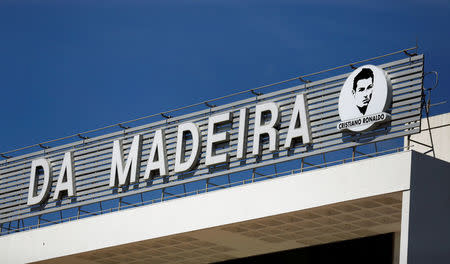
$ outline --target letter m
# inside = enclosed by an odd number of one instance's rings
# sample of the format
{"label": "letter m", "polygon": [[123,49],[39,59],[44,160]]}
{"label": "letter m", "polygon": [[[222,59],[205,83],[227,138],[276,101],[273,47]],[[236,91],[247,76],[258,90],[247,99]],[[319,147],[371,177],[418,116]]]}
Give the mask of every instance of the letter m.
{"label": "letter m", "polygon": [[115,140],[113,143],[113,149],[111,166],[110,177],[110,182],[109,186],[112,187],[121,186],[125,185],[132,184],[138,181],[139,177],[139,172],[141,159],[142,139],[142,135],[136,135],[133,139],[128,155],[125,166],[124,168],[124,158],[123,151],[122,140]]}

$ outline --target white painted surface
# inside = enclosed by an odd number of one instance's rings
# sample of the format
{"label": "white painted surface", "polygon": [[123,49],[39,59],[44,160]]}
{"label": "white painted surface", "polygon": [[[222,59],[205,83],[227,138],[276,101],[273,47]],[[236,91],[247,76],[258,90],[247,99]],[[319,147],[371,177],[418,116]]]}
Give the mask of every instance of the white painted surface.
{"label": "white painted surface", "polygon": [[[431,135],[433,140],[436,158],[450,162],[450,113],[433,116],[429,118],[430,122],[431,131]],[[412,140],[431,146],[431,141],[428,123],[426,119],[422,119],[421,124],[421,133],[411,136]],[[414,142],[410,142],[410,145],[413,145],[411,149],[421,153],[424,153],[430,150],[430,148],[419,144]],[[432,151],[426,154],[432,157]],[[407,138],[405,138],[405,146],[407,143]]]}
{"label": "white painted surface", "polygon": [[411,160],[411,152],[403,152],[294,175],[241,186],[137,208],[79,220],[6,236],[0,238],[0,255],[3,263],[21,263],[41,260],[149,239],[259,218],[340,202],[394,192],[408,190],[410,186]]}
{"label": "white painted surface", "polygon": [[397,263],[403,264],[407,264],[408,243],[409,227],[409,222],[410,200],[410,191],[404,191],[402,197],[402,209],[401,228],[400,237],[399,258],[399,262]]}

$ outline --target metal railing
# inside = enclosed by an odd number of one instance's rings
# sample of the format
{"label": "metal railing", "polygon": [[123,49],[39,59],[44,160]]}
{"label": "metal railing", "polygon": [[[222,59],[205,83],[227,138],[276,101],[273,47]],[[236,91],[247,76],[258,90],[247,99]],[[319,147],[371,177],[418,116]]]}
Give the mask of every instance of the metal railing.
{"label": "metal railing", "polygon": [[398,147],[357,156],[355,156],[353,152],[352,157],[316,164],[312,164],[308,166],[302,166],[301,168],[265,175],[257,174],[260,176],[256,177],[254,173],[251,178],[214,186],[187,192],[165,196],[155,199],[133,203],[128,203],[124,205],[119,204],[119,206],[107,209],[91,212],[80,210],[85,214],[79,214],[69,217],[56,220],[49,220],[43,219],[47,222],[17,228],[9,227],[8,230],[0,232],[0,236],[34,229],[61,223],[73,221],[92,216],[97,216],[102,214],[115,212],[123,210],[157,203],[161,203],[165,201],[206,193],[213,191],[252,183],[269,179],[289,176],[311,170],[325,168],[336,165],[343,164],[367,158],[371,158],[383,155],[405,151],[409,151],[414,145],[409,146]]}
{"label": "metal railing", "polygon": [[299,80],[305,83],[310,83],[305,78],[313,76],[348,67],[354,69],[356,65],[367,62],[399,54],[404,54],[410,57],[416,55],[407,52],[415,49],[417,52],[418,46],[409,48],[404,49],[378,56],[371,58],[358,61],[335,67],[304,75],[302,75],[277,82],[245,90],[220,97],[185,106],[170,110],[153,114],[130,120],[114,124],[99,128],[86,131],[55,139],[23,147],[0,153],[0,157],[6,159],[12,158],[11,154],[17,152],[35,147],[46,149],[52,148],[47,144],[74,138],[75,139],[88,139],[87,133],[88,134],[112,128],[119,128],[125,130],[130,128],[124,125],[128,124],[146,119],[159,116],[163,118],[168,119],[173,117],[167,114],[203,105],[210,108],[217,107],[210,103],[251,92],[254,95],[261,95],[257,91],[266,88],[286,83],[297,80]]}

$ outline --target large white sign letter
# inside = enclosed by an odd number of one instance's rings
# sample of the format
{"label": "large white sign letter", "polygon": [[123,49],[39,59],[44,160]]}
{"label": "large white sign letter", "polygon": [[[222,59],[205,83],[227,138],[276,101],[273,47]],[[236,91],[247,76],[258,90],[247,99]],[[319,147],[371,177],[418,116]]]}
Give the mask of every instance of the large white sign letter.
{"label": "large white sign letter", "polygon": [[[264,104],[256,105],[255,115],[254,136],[253,144],[253,148],[252,155],[260,155],[262,150],[261,151],[260,140],[262,134],[268,134],[269,138],[269,151],[273,152],[278,150],[278,131],[275,127],[279,122],[280,118],[278,105],[274,102],[270,102]],[[270,112],[271,118],[269,122],[263,125],[263,114],[269,112]]]}
{"label": "large white sign letter", "polygon": [[154,171],[158,170],[160,176],[164,176],[168,175],[168,167],[166,147],[165,132],[161,128],[155,132],[151,149],[146,168],[144,176],[144,179],[149,179],[151,175]]}
{"label": "large white sign letter", "polygon": [[[176,147],[175,166],[174,170],[176,174],[177,173],[187,171],[191,169],[195,166],[197,161],[200,154],[201,146],[201,134],[199,133],[199,129],[197,125],[193,123],[185,123],[178,126],[177,141]],[[190,132],[192,136],[192,150],[189,159],[185,160],[186,145],[185,132]]]}
{"label": "large white sign letter", "polygon": [[133,139],[129,152],[125,167],[123,166],[124,162],[123,149],[122,144],[122,140],[115,140],[113,144],[113,150],[111,167],[110,176],[110,182],[109,186],[111,187],[127,185],[128,183],[133,184],[139,180],[139,171],[141,159],[142,139],[142,135],[136,135]]}
{"label": "large white sign letter", "polygon": [[53,196],[53,200],[60,200],[63,191],[67,191],[69,197],[76,195],[75,177],[74,172],[73,156],[73,152],[66,152],[64,156],[56,186],[55,191]]}
{"label": "large white sign letter", "polygon": [[297,95],[291,118],[290,123],[288,130],[284,147],[285,149],[291,148],[294,139],[302,138],[302,143],[305,144],[311,143],[312,138],[311,136],[311,132],[309,120],[309,116],[306,107],[306,95],[302,94]]}
{"label": "large white sign letter", "polygon": [[226,162],[228,162],[229,158],[229,153],[223,153],[219,155],[215,155],[215,144],[221,143],[225,142],[229,140],[229,133],[228,131],[217,133],[215,133],[216,124],[217,125],[223,124],[231,121],[232,116],[230,112],[226,112],[215,116],[209,117],[207,139],[206,159],[205,164],[207,166],[214,165]]}
{"label": "large white sign letter", "polygon": [[239,122],[238,140],[237,147],[237,151],[236,158],[239,159],[245,158],[247,150],[247,146],[248,128],[248,109],[243,107],[240,111]]}
{"label": "large white sign letter", "polygon": [[[30,179],[27,205],[33,205],[42,203],[49,195],[51,189],[52,177],[52,170],[50,162],[46,158],[42,158],[37,160],[32,161]],[[38,168],[41,168],[43,170],[44,178],[42,187],[39,194],[37,194],[38,190],[37,189],[39,180],[38,177]]]}

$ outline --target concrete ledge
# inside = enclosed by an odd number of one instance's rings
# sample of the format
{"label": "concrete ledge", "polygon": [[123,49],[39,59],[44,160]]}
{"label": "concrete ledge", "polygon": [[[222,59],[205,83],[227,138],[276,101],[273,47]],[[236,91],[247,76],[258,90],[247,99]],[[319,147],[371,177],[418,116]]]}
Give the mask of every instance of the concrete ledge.
{"label": "concrete ledge", "polygon": [[150,239],[245,221],[280,214],[383,194],[408,190],[410,187],[412,152],[402,152],[388,155],[284,177],[189,197],[93,217],[0,237],[0,253],[4,263],[20,263],[37,261]]}

